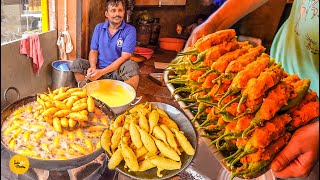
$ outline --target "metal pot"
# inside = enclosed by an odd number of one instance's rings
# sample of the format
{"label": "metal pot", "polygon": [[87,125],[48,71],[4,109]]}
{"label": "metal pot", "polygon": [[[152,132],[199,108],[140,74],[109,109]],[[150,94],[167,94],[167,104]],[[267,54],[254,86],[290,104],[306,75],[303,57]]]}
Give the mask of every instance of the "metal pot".
{"label": "metal pot", "polygon": [[[92,93],[96,91],[101,91],[105,94],[106,94],[110,91],[107,91],[113,88],[113,87],[120,86],[131,96],[127,103],[123,105],[114,107],[110,105],[109,106],[115,114],[120,114],[122,113],[132,106],[136,105],[142,98],[142,96],[138,97],[136,97],[136,92],[134,88],[128,84],[124,82],[116,80],[108,79],[101,79],[103,80],[99,80],[93,81],[85,85],[83,88],[87,90],[88,94]],[[104,103],[108,104],[105,102],[104,102]]]}
{"label": "metal pot", "polygon": [[[61,171],[71,169],[78,167],[79,167],[92,161],[97,158],[100,154],[104,152],[105,151],[101,148],[89,154],[80,157],[67,160],[45,160],[37,159],[29,157],[28,158],[30,164],[30,168],[35,168],[47,170],[52,170]],[[1,112],[1,126],[7,117],[20,107],[30,102],[36,101],[37,96],[36,95],[32,95],[16,101],[4,108]],[[109,118],[109,119],[113,119],[114,118],[114,114],[110,108],[104,103],[99,100],[95,99],[94,99],[96,107],[102,110]],[[17,153],[8,148],[4,143],[1,137],[1,143],[3,147],[5,147],[9,154],[13,156],[13,155],[18,154]]]}
{"label": "metal pot", "polygon": [[73,72],[70,69],[71,64],[72,66],[73,61],[67,60],[57,60],[53,62],[52,63],[52,83],[51,87],[52,89],[56,89],[62,87],[77,87],[77,83],[74,76]]}

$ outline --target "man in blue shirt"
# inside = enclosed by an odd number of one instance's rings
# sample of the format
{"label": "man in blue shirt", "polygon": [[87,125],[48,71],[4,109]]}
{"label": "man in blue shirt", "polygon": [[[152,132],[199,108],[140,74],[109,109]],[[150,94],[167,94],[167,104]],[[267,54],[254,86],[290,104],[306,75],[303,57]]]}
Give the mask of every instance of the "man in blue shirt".
{"label": "man in blue shirt", "polygon": [[139,68],[138,64],[130,59],[130,58],[134,51],[136,44],[136,29],[132,26],[125,23],[123,19],[125,14],[125,4],[124,0],[108,0],[106,7],[105,16],[107,17],[107,21],[96,25],[93,35],[90,48],[91,48],[89,55],[89,61],[84,59],[76,59],[73,63],[71,69],[74,73],[77,82],[84,80],[85,76],[89,76],[89,80],[93,81],[99,79],[114,79],[123,81],[129,84],[136,89],[137,89],[139,81]]}

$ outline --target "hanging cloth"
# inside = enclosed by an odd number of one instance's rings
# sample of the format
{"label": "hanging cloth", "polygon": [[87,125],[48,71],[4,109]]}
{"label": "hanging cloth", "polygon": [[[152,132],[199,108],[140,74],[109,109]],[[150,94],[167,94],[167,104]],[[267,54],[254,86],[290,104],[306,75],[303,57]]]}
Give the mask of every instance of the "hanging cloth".
{"label": "hanging cloth", "polygon": [[59,49],[59,53],[61,61],[62,60],[66,60],[67,58],[66,50],[65,47],[65,43],[64,36],[61,31],[57,41],[57,45]]}
{"label": "hanging cloth", "polygon": [[63,31],[65,32],[60,32],[57,42],[57,45],[59,49],[60,59],[63,60],[67,60],[67,54],[71,52],[72,52],[73,48],[73,47],[70,35],[68,32],[69,31]]}
{"label": "hanging cloth", "polygon": [[29,57],[32,58],[33,65],[33,69],[34,73],[38,76],[40,71],[40,69],[44,62],[44,58],[42,52],[40,41],[38,34],[32,34],[27,37],[20,40],[20,54],[26,54],[28,58]]}

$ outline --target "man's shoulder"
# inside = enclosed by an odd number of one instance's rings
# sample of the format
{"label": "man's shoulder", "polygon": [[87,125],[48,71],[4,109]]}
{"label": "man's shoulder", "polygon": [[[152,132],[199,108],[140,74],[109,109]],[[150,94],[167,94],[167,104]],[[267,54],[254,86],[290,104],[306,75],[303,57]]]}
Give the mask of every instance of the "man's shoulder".
{"label": "man's shoulder", "polygon": [[126,24],[125,28],[129,30],[135,30],[135,27],[131,25],[126,23]]}
{"label": "man's shoulder", "polygon": [[105,26],[103,25],[107,22],[101,22],[100,24],[99,22],[96,26],[96,29],[101,29]]}

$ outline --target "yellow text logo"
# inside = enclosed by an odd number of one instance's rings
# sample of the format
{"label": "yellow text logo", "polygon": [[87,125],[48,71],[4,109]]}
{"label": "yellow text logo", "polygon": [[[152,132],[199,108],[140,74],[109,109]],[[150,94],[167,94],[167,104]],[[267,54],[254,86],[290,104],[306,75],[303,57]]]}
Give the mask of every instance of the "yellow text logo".
{"label": "yellow text logo", "polygon": [[10,159],[9,166],[12,172],[14,172],[16,174],[24,174],[29,168],[29,162],[28,158],[22,155],[16,154],[18,155],[15,155]]}

